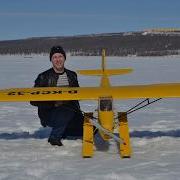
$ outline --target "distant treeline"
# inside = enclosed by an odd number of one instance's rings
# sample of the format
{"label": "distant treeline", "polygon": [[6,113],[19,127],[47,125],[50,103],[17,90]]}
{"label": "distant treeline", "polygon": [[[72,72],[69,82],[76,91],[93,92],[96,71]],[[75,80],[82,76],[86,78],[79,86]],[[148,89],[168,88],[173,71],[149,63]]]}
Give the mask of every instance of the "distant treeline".
{"label": "distant treeline", "polygon": [[131,33],[115,33],[88,35],[80,36],[58,37],[49,37],[31,38],[19,40],[0,41],[0,54],[20,54],[25,55],[36,54],[49,53],[50,48],[55,45],[59,45],[63,46],[66,51],[75,56],[79,55],[84,56],[92,56],[101,55],[101,51],[103,48],[106,49],[106,54],[110,56],[126,56],[130,55],[143,56],[158,56],[169,55],[180,54],[180,34],[161,33],[153,34],[155,33],[133,32]]}

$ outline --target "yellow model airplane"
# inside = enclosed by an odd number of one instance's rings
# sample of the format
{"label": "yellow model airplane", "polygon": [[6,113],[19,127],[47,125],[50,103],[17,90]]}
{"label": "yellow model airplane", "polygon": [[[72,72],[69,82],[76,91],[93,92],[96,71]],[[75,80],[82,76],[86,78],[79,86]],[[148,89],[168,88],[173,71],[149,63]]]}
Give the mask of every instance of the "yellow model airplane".
{"label": "yellow model airplane", "polygon": [[93,147],[93,138],[94,140],[93,126],[96,126],[99,132],[103,139],[107,141],[111,138],[113,138],[119,142],[119,146],[120,156],[123,158],[127,157],[131,157],[132,151],[130,143],[129,129],[128,125],[127,116],[127,112],[118,112],[118,126],[119,138],[113,134],[116,127],[117,126],[114,118],[113,99],[120,99],[143,98],[169,98],[180,97],[180,83],[166,83],[162,84],[140,85],[116,86],[111,86],[109,80],[109,76],[114,75],[121,75],[126,74],[132,72],[132,69],[127,68],[125,69],[106,69],[105,62],[105,50],[102,51],[102,69],[86,70],[79,70],[78,73],[85,75],[90,75],[101,76],[101,82],[99,87],[53,87],[31,88],[16,88],[6,89],[0,90],[0,101],[4,102],[21,101],[45,101],[72,100],[98,100],[98,118],[95,120],[93,120],[93,112],[88,112],[84,114],[83,140],[82,151],[82,157],[92,157],[94,152]]}

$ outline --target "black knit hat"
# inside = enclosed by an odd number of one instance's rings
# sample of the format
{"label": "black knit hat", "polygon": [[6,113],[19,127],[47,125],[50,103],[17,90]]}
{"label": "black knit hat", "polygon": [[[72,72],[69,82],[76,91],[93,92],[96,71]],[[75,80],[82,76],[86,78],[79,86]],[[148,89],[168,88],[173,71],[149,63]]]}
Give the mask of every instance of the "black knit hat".
{"label": "black knit hat", "polygon": [[66,54],[62,47],[60,46],[53,46],[51,49],[50,54],[49,58],[50,56],[50,62],[51,60],[51,59],[53,55],[53,54],[57,53],[61,53],[64,57],[66,60]]}

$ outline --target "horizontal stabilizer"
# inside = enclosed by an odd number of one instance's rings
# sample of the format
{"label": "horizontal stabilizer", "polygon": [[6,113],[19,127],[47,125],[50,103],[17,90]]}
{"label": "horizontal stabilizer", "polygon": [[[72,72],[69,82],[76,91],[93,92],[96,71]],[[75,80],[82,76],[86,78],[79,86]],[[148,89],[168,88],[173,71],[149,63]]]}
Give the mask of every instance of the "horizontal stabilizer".
{"label": "horizontal stabilizer", "polygon": [[130,73],[134,70],[130,68],[125,68],[123,69],[106,69],[103,71],[102,69],[86,70],[78,70],[77,72],[82,75],[97,76],[108,75],[106,76],[117,75],[122,75]]}

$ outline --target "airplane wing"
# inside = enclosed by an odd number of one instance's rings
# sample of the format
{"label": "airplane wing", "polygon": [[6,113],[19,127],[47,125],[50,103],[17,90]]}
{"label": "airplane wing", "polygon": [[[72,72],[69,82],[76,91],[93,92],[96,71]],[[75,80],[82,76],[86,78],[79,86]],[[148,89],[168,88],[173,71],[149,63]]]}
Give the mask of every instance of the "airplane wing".
{"label": "airplane wing", "polygon": [[58,87],[53,87],[31,88],[16,88],[6,89],[0,90],[0,101],[2,102],[25,101],[47,101],[70,100],[96,100],[100,97],[105,97],[109,96],[115,99],[120,99],[143,98],[171,98],[180,97],[180,83],[165,83],[163,84],[140,85],[115,86],[109,87],[70,87],[66,88]]}
{"label": "airplane wing", "polygon": [[35,87],[36,88],[13,88],[0,90],[0,101],[4,102],[17,101],[49,101],[68,100],[77,100],[94,99],[98,99],[100,92],[98,87],[43,87],[39,88]]}
{"label": "airplane wing", "polygon": [[180,97],[180,83],[163,83],[161,84],[140,85],[136,85],[124,86],[115,87],[113,90],[113,98],[116,99],[122,99],[141,98],[171,98]]}

